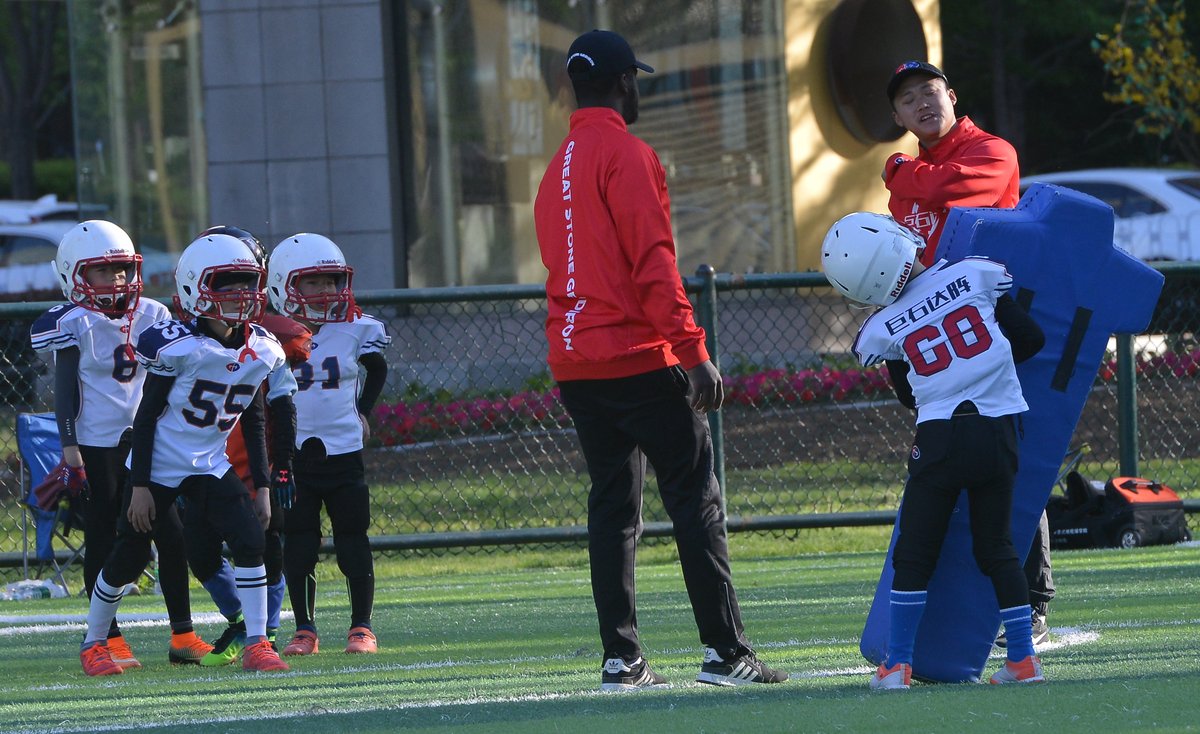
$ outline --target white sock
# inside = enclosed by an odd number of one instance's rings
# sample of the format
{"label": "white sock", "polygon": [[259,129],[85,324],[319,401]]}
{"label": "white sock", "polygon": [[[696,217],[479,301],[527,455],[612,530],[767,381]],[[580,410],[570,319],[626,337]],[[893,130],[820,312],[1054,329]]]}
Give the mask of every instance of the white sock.
{"label": "white sock", "polygon": [[267,602],[267,586],[265,564],[252,567],[235,567],[234,571],[238,597],[240,601],[246,626],[247,638],[260,638],[266,635]]}
{"label": "white sock", "polygon": [[124,592],[125,586],[114,587],[105,580],[102,570],[96,580],[90,602],[87,618],[87,629],[84,641],[85,646],[93,642],[102,641],[106,639]]}

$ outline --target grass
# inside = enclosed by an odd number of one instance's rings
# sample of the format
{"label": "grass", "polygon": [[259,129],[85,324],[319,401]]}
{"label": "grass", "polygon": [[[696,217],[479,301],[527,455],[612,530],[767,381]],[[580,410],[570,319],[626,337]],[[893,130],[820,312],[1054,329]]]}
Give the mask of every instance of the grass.
{"label": "grass", "polygon": [[[348,608],[333,560],[323,562],[318,604],[324,646],[320,655],[294,661],[291,673],[248,675],[237,669],[172,668],[166,661],[164,625],[127,626],[127,636],[147,667],[110,679],[88,679],[76,660],[79,626],[50,621],[37,624],[21,617],[82,614],[79,599],[0,603],[0,720],[6,730],[31,732],[147,729],[196,732],[456,731],[461,732],[636,730],[663,732],[786,731],[867,731],[886,727],[898,731],[1082,731],[1189,730],[1200,717],[1200,664],[1194,632],[1200,577],[1200,550],[1194,547],[1062,552],[1054,556],[1059,592],[1049,619],[1059,644],[1043,652],[1049,685],[1017,688],[976,685],[921,685],[904,694],[871,694],[866,690],[867,669],[856,644],[879,574],[888,528],[801,532],[791,539],[754,534],[733,536],[734,572],[749,633],[764,659],[791,672],[794,679],[778,687],[728,690],[694,685],[700,650],[671,545],[648,545],[639,565],[639,615],[647,657],[675,686],[622,697],[596,694],[600,664],[584,552],[579,548],[380,560],[375,625],[384,649],[375,657],[349,657],[340,652]],[[130,597],[122,613],[162,613],[160,598]],[[220,624],[199,625],[207,638],[219,634]],[[212,608],[195,589],[196,612]],[[852,552],[815,552],[821,547],[863,548]]]}

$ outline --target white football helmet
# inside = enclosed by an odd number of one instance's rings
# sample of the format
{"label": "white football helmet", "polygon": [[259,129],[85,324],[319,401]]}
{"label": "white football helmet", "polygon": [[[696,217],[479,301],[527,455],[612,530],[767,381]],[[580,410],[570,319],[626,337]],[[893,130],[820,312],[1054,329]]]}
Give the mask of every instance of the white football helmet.
{"label": "white football helmet", "polygon": [[[89,220],[78,224],[65,234],[59,245],[53,264],[60,280],[60,285],[67,300],[90,310],[112,315],[118,315],[133,311],[137,306],[143,287],[141,276],[142,257],[136,253],[129,235],[118,225],[102,220]],[[115,265],[124,268],[124,283],[93,284],[89,282],[87,271],[90,266]]]}
{"label": "white football helmet", "polygon": [[[238,238],[223,234],[213,234],[199,237],[184,250],[179,259],[175,275],[179,305],[185,311],[195,315],[236,323],[259,320],[265,311],[266,297],[264,291],[265,273],[250,248]],[[241,287],[229,287],[239,283]]]}
{"label": "white football helmet", "polygon": [[[270,254],[268,270],[268,290],[271,306],[282,315],[315,323],[343,322],[350,319],[355,310],[352,287],[353,268],[348,266],[340,248],[328,238],[318,234],[300,233],[286,239],[279,243]],[[333,276],[333,285],[318,293],[302,294],[298,282],[303,276],[328,275]]]}
{"label": "white football helmet", "polygon": [[858,212],[847,215],[836,222],[827,233],[822,244],[822,267],[831,285],[846,297],[858,302],[874,306],[885,306],[894,302],[907,282],[924,244],[923,240],[889,216],[866,212]]}

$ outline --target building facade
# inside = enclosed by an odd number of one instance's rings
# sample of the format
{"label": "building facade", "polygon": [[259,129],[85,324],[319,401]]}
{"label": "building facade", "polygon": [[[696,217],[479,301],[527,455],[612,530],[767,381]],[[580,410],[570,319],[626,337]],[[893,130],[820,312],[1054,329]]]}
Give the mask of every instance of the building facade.
{"label": "building facade", "polygon": [[879,171],[888,152],[916,146],[891,121],[883,86],[898,60],[940,56],[936,0],[638,0],[100,0],[74,0],[70,11],[81,201],[104,205],[143,247],[178,252],[201,228],[220,223],[247,227],[269,245],[299,230],[320,232],[338,241],[356,268],[356,287],[375,288],[539,282],[544,278],[533,231],[532,198],[546,163],[563,137],[575,103],[564,68],[566,48],[578,33],[596,27],[619,30],[657,73],[641,75],[642,117],[632,130],[656,148],[668,173],[681,270],[688,275],[705,262],[724,272],[769,272],[812,269],[827,224],[852,209],[887,210]]}

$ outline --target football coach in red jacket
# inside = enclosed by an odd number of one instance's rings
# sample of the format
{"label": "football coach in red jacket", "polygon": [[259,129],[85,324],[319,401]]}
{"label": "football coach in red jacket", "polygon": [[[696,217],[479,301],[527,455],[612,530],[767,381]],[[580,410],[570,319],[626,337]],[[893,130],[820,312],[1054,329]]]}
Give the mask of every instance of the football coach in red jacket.
{"label": "football coach in red jacket", "polygon": [[683,575],[705,653],[697,681],[721,685],[781,682],[788,676],[760,663],[746,638],[730,574],[726,534],[706,413],[722,406],[722,379],[706,351],[704,330],[696,325],[678,273],[664,169],[653,149],[627,131],[638,116],[637,74],[654,70],[637,59],[626,40],[611,31],[593,30],[575,39],[568,52],[567,67],[579,108],[570,118],[570,131],[546,169],[535,203],[535,222],[542,260],[547,270],[549,366],[577,432],[592,483],[588,504],[589,551],[593,592],[603,647],[602,691],[631,691],[667,683],[643,659],[635,603],[635,554],[642,527],[641,506],[647,459],[654,466],[663,502],[673,524]]}

